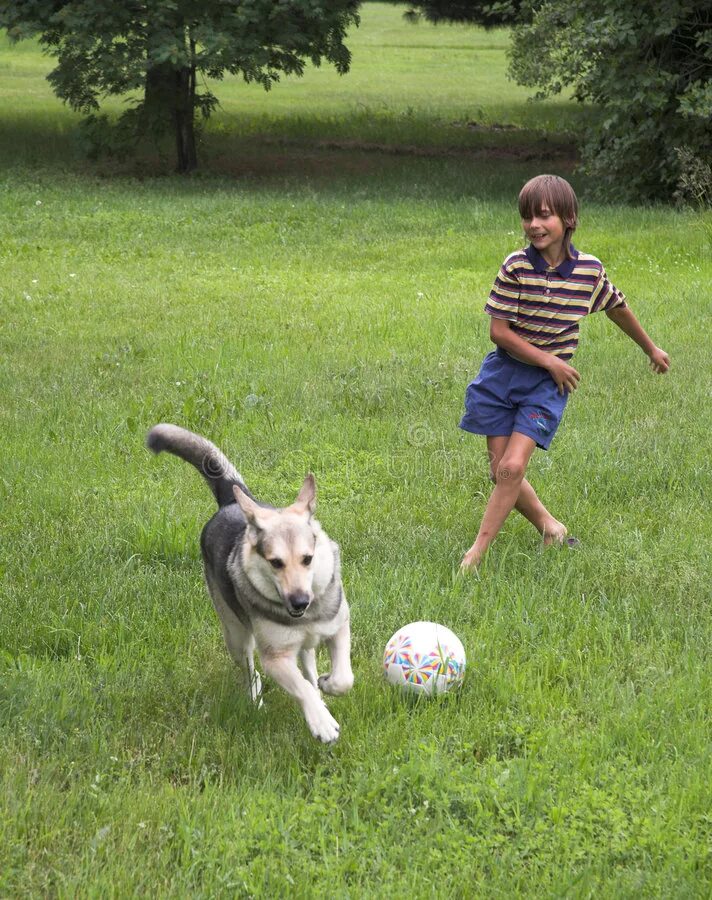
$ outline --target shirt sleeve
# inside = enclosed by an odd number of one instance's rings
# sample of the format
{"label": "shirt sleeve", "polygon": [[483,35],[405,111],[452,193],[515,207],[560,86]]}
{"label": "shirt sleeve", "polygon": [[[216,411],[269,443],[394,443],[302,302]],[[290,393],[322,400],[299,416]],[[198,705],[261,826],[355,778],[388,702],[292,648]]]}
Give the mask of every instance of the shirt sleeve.
{"label": "shirt sleeve", "polygon": [[602,269],[593,291],[590,313],[594,313],[600,311],[610,311],[614,309],[625,309],[627,305],[624,294],[615,287],[608,279],[605,270]]}
{"label": "shirt sleeve", "polygon": [[486,313],[493,317],[507,320],[513,322],[517,322],[517,312],[519,304],[520,288],[519,281],[515,275],[507,269],[507,261],[504,262],[496,278],[484,309]]}

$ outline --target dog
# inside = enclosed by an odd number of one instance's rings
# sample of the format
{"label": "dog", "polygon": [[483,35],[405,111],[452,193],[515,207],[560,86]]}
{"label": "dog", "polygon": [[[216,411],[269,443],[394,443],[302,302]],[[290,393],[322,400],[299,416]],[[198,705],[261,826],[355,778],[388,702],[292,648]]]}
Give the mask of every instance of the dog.
{"label": "dog", "polygon": [[[220,622],[228,652],[245,673],[252,700],[261,705],[261,680],[254,663],[254,650],[258,651],[263,670],[299,703],[312,736],[327,744],[337,741],[340,728],[319,693],[335,695],[347,693],[354,683],[350,659],[350,612],[341,581],[339,548],[314,518],[316,487],[314,476],[308,473],[294,502],[286,508],[275,508],[256,500],[226,456],[209,440],[173,424],[158,424],[150,430],[145,441],[152,452],[168,451],[193,465],[204,476],[220,507],[203,529],[200,541],[207,587]],[[317,676],[316,647],[323,641],[328,647],[332,672]]]}

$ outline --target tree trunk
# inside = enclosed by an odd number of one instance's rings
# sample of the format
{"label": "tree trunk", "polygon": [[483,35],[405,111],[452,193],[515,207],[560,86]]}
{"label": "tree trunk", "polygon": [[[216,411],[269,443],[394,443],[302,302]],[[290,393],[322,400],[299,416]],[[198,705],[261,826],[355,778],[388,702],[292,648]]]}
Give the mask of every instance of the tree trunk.
{"label": "tree trunk", "polygon": [[177,162],[177,171],[182,174],[189,173],[197,168],[197,157],[194,122],[195,100],[195,69],[187,66],[178,68],[166,63],[149,68],[146,74],[142,130],[146,133],[156,136],[162,133],[173,132],[175,139]]}
{"label": "tree trunk", "polygon": [[177,171],[183,175],[197,169],[197,159],[194,122],[195,98],[195,74],[193,69],[185,67],[175,71],[176,93],[176,102],[174,108],[174,121],[177,157]]}

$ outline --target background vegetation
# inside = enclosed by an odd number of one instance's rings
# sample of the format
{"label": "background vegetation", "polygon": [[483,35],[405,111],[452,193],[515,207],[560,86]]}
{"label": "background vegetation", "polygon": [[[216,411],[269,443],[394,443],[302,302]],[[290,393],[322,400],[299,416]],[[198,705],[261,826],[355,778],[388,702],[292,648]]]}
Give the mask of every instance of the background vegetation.
{"label": "background vegetation", "polygon": [[[157,140],[169,134],[173,138],[178,172],[187,173],[197,168],[195,129],[198,115],[208,119],[218,100],[205,86],[206,76],[220,81],[225,73],[242,75],[246,81],[263,85],[266,89],[283,74],[302,74],[306,61],[318,66],[323,58],[343,74],[348,69],[350,55],[342,40],[350,26],[358,23],[358,0],[291,0],[277,4],[270,0],[253,0],[244,4],[182,0],[146,4],[82,0],[15,0],[0,7],[0,23],[14,41],[38,35],[41,46],[58,61],[48,77],[56,93],[74,109],[90,114],[86,121],[96,146],[131,153],[140,138]],[[97,114],[105,97],[126,97],[135,92],[116,124]],[[97,133],[112,131],[111,140]]]}
{"label": "background vegetation", "polygon": [[[505,77],[505,33],[405,25],[398,9],[368,4],[362,27],[349,40],[354,56],[349,79],[318,69],[271,92],[226,79],[203,145],[212,173],[185,179],[153,176],[171,167],[151,150],[132,163],[84,161],[76,115],[58,106],[44,79],[49,64],[32,45],[2,48],[0,307],[2,541],[0,545],[0,896],[387,896],[708,896],[712,885],[710,804],[710,466],[708,457],[710,214],[591,202],[589,182],[572,173],[569,126],[589,114],[562,97],[535,107]],[[654,378],[639,351],[601,318],[586,322],[577,364],[584,378],[552,449],[534,460],[532,482],[583,543],[579,552],[543,553],[524,520],[510,520],[479,578],[456,574],[489,490],[482,446],[457,430],[464,388],[489,346],[482,306],[500,259],[521,242],[514,197],[524,179],[544,169],[570,175],[584,202],[579,244],[600,256],[648,329],[673,357],[670,376]],[[270,685],[262,713],[243,699],[201,580],[197,534],[214,505],[197,474],[175,459],[153,459],[142,446],[145,430],[162,419],[208,434],[227,451],[256,493],[275,504],[290,502],[308,468],[318,476],[320,521],[342,546],[346,587],[352,606],[356,687],[331,705],[344,735],[333,750],[314,744],[291,701]],[[463,691],[441,703],[412,705],[384,685],[379,668],[383,646],[395,628],[417,617],[442,621],[462,636],[470,661]]]}
{"label": "background vegetation", "polygon": [[[574,98],[592,105],[601,115],[578,120],[576,134],[586,173],[594,178],[599,196],[633,201],[662,200],[712,207],[712,179],[708,153],[712,138],[712,12],[707,0],[507,0],[500,2],[449,0],[412,0],[403,15],[411,21],[470,23],[493,29],[513,26],[508,73],[520,84],[536,89],[538,99],[570,89]],[[359,0],[341,0],[323,5],[317,0],[257,0],[232,6],[219,2],[192,3],[185,0],[126,5],[115,0],[13,0],[0,7],[0,27],[15,41],[35,36],[58,63],[47,76],[57,95],[74,109],[88,113],[83,126],[89,154],[132,155],[141,140],[157,142],[171,135],[177,171],[187,173],[197,169],[196,118],[209,119],[219,101],[206,79],[221,81],[225,73],[268,88],[284,75],[303,74],[306,61],[332,63],[341,75],[348,71],[352,54],[344,41],[349,26],[358,22]],[[458,87],[473,72],[470,59],[462,69],[449,69],[449,80]],[[121,97],[125,105],[119,118],[106,116],[106,98]],[[385,56],[374,61],[385,75],[394,45],[382,45]]]}
{"label": "background vegetation", "polygon": [[[712,10],[706,0],[648,0],[622,3],[609,0],[559,0],[555,2],[532,3],[532,21],[516,26],[510,54],[511,72],[519,83],[538,87],[545,96],[571,87],[577,99],[595,104],[605,115],[599,126],[580,133],[585,170],[597,181],[600,194],[634,202],[655,199],[671,200],[675,194],[686,203],[695,200],[712,207],[712,178],[708,172],[712,142]],[[696,190],[686,190],[690,178],[696,185]],[[706,174],[700,167],[707,163]]]}
{"label": "background vegetation", "polygon": [[468,22],[488,26],[513,25],[513,41],[509,48],[510,74],[520,84],[536,88],[538,97],[558,94],[569,87],[577,100],[595,105],[604,115],[598,123],[589,123],[577,133],[586,173],[596,179],[599,196],[636,202],[657,198],[712,206],[712,175],[709,168],[709,153],[712,142],[712,9],[706,0],[532,0],[473,0],[413,0],[408,15],[434,21]]}

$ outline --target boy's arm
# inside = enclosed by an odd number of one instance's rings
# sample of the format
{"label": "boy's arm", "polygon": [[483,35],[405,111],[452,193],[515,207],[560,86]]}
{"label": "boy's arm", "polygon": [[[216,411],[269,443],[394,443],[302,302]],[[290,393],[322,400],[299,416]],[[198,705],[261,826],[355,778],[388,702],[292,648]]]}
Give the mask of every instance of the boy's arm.
{"label": "boy's arm", "polygon": [[667,372],[670,366],[670,360],[667,353],[655,345],[642,327],[630,308],[625,306],[606,311],[607,317],[612,321],[628,336],[639,345],[649,358],[653,370],[660,375]]}
{"label": "boy's arm", "polygon": [[521,361],[534,366],[538,366],[547,370],[557,385],[559,393],[563,395],[565,391],[572,391],[577,388],[580,375],[576,369],[554,355],[535,347],[512,331],[508,320],[491,317],[490,328],[490,339],[499,347]]}

